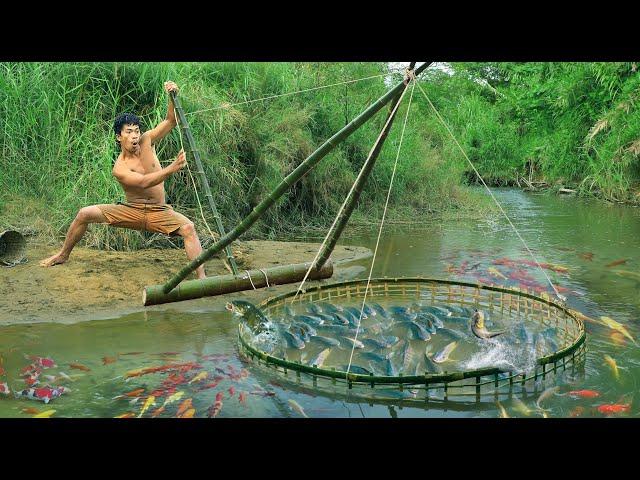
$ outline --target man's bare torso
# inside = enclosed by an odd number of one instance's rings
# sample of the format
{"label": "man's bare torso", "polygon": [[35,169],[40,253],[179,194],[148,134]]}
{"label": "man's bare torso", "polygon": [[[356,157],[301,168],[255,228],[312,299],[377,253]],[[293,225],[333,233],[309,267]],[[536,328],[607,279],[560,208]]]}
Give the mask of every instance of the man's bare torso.
{"label": "man's bare torso", "polygon": [[[139,156],[135,157],[128,156],[125,160],[124,153],[120,153],[113,168],[124,168],[142,174],[148,174],[162,169],[155,151],[155,146],[151,145],[149,139],[141,139]],[[124,190],[126,195],[127,202],[134,203],[165,204],[165,198],[164,181],[158,184],[147,188],[126,186],[121,182],[119,182]]]}

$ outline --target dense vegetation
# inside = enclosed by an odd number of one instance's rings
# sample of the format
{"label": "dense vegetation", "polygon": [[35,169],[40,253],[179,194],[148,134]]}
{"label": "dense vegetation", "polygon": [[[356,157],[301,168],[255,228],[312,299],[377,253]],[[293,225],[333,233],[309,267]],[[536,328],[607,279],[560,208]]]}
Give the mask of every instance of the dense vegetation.
{"label": "dense vegetation", "polygon": [[[205,164],[205,170],[225,224],[229,230],[313,150],[388,89],[384,77],[239,105],[235,103],[389,72],[387,64],[214,63],[204,64],[0,63],[0,115],[3,120],[0,166],[0,224],[22,227],[29,225],[45,237],[58,242],[79,208],[85,205],[123,200],[123,192],[110,173],[118,150],[112,130],[113,118],[122,111],[133,111],[142,117],[144,130],[156,125],[166,115],[167,97],[161,86],[166,79],[176,80]],[[636,106],[639,79],[633,64],[452,64],[453,76],[434,69],[420,83],[442,114],[482,175],[493,185],[512,184],[523,177],[576,187],[614,199],[633,199],[639,175],[640,115]],[[461,153],[431,111],[421,92],[416,88],[392,193],[390,219],[426,218],[458,211],[470,212],[489,207],[486,198],[467,192],[461,185],[476,181]],[[293,228],[328,227],[349,189],[384,122],[380,113],[341,145],[277,203],[251,231],[253,236],[277,236]],[[379,222],[397,150],[402,122],[397,120],[354,216],[356,222]],[[88,245],[113,248],[135,248],[146,244],[151,235],[94,225],[85,239]],[[186,170],[166,181],[168,200],[202,227],[193,184]],[[163,165],[172,161],[181,145],[177,128],[157,146],[158,157]],[[398,119],[403,119],[408,100],[400,107]],[[201,196],[209,224],[214,224]]]}

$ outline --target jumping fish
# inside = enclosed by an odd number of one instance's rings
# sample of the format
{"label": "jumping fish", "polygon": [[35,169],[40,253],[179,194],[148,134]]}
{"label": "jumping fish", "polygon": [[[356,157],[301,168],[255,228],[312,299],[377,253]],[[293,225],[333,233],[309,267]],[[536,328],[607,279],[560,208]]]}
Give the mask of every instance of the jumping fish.
{"label": "jumping fish", "polygon": [[226,309],[236,316],[241,317],[244,322],[248,325],[254,335],[261,333],[273,333],[270,321],[258,307],[248,301],[240,300],[233,300],[225,305]]}
{"label": "jumping fish", "polygon": [[442,373],[442,369],[432,360],[429,355],[432,345],[430,344],[425,351],[424,355],[426,371],[430,374],[438,374]]}
{"label": "jumping fish", "polygon": [[432,360],[437,363],[442,363],[449,360],[449,356],[454,350],[457,346],[458,342],[454,341],[444,347],[444,349],[437,353],[433,356]]}
{"label": "jumping fish", "polygon": [[482,339],[486,339],[495,337],[504,333],[504,331],[490,332],[486,330],[484,322],[485,320],[484,313],[476,309],[473,314],[471,319],[472,321],[471,329],[475,336]]}

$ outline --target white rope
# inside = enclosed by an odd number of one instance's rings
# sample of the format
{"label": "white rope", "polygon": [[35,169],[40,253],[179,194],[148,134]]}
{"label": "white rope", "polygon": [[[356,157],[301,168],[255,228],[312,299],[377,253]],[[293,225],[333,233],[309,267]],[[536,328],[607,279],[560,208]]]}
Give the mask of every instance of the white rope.
{"label": "white rope", "polygon": [[[382,231],[388,207],[389,200],[396,171],[400,152],[408,118],[416,83],[415,78],[411,81],[412,85],[411,93],[403,125],[396,157],[385,204],[385,205],[376,243],[370,270],[368,277],[357,327],[354,339],[355,341],[358,335],[365,303],[376,258]],[[355,342],[354,340],[352,347],[347,370],[347,375],[349,372],[355,348]]]}
{"label": "white rope", "polygon": [[340,217],[359,180],[363,175],[367,163],[377,146],[387,126],[394,116],[407,90],[407,86],[405,86],[401,96],[383,127],[370,152],[359,173],[337,214],[318,251],[296,292],[296,293],[291,301],[291,305],[295,301],[318,258],[326,243],[330,237],[338,220]]}
{"label": "white rope", "polygon": [[298,94],[321,89],[347,84],[353,83],[389,75],[387,72],[383,74],[375,75],[358,79],[352,80],[316,87],[301,90],[282,94],[274,95],[256,99],[230,104],[226,102],[219,106],[211,108],[198,110],[184,114],[189,115],[203,112],[229,108],[229,107],[247,104],[255,102],[267,100],[286,96]]}
{"label": "white rope", "polygon": [[555,292],[557,297],[564,302],[566,301],[566,297],[562,296],[558,291],[555,286],[530,249],[512,222],[509,217],[493,194],[478,171],[473,164],[442,117],[420,85],[417,85],[434,111],[440,121],[445,127],[464,156],[488,192],[517,235],[536,264],[540,269]]}
{"label": "white rope", "polygon": [[266,282],[267,289],[268,288],[270,287],[267,274],[264,269],[257,269],[260,271],[264,274]]}
{"label": "white rope", "polygon": [[251,278],[250,274],[248,270],[245,270],[245,271],[247,274],[248,279],[249,279],[252,286],[255,291],[257,289],[254,284]]}

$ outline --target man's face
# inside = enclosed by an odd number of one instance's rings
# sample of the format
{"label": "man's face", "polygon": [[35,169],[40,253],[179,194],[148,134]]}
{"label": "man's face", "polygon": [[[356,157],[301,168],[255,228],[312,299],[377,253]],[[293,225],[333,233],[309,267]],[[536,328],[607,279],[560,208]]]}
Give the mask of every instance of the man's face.
{"label": "man's face", "polygon": [[139,153],[140,147],[139,148],[140,133],[140,129],[138,125],[126,124],[122,127],[120,135],[117,135],[117,138],[121,145],[122,150],[125,150],[133,154]]}

